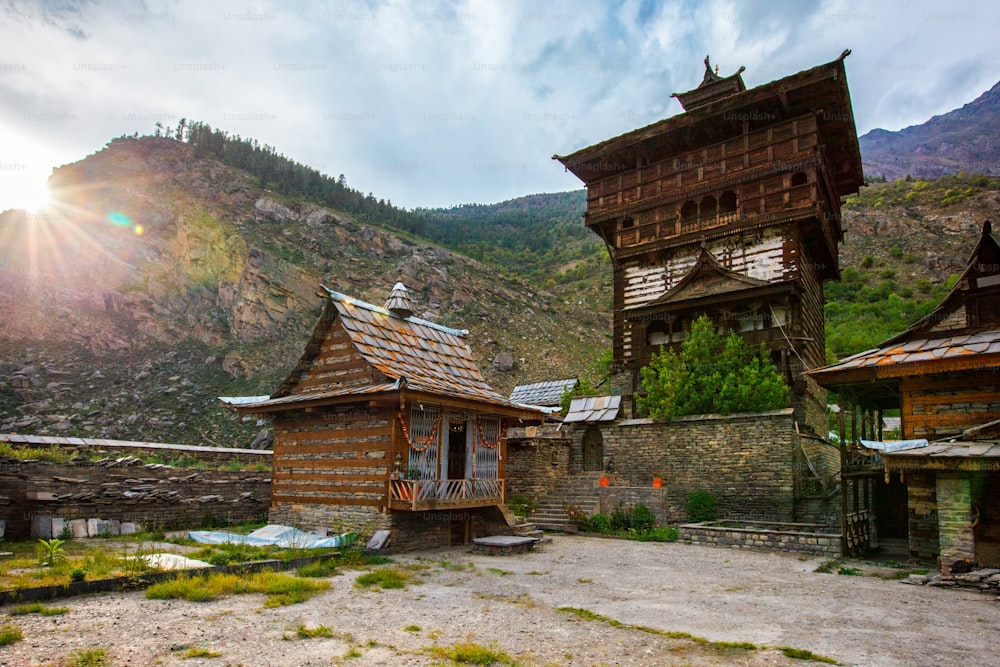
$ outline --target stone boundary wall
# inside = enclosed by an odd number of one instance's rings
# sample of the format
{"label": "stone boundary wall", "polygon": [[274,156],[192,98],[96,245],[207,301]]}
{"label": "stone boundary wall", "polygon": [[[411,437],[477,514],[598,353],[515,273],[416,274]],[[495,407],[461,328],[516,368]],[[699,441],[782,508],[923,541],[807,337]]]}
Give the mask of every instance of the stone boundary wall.
{"label": "stone boundary wall", "polygon": [[8,442],[14,447],[35,447],[46,448],[54,446],[71,451],[78,451],[83,454],[98,453],[113,457],[118,457],[139,453],[144,456],[159,456],[167,460],[175,458],[193,458],[206,463],[222,464],[237,461],[245,465],[263,464],[270,466],[272,462],[272,452],[268,450],[259,450],[145,442],[139,441],[127,441],[87,438],[39,436],[14,434],[0,434],[0,442]]}
{"label": "stone boundary wall", "polygon": [[[609,486],[601,490],[601,495],[613,495],[616,487],[634,487],[636,496],[653,501],[656,495],[650,493],[654,476],[662,478],[662,494],[659,508],[651,507],[662,522],[685,522],[687,496],[696,491],[707,491],[717,497],[719,517],[788,523],[795,521],[796,452],[799,442],[792,409],[768,412],[727,415],[703,415],[684,417],[668,422],[655,422],[649,419],[636,419],[596,425],[572,427],[570,473],[582,472],[582,440],[588,428],[600,428],[603,440],[603,468],[613,459],[614,472]],[[629,503],[628,492],[623,490],[616,499]]]}
{"label": "stone boundary wall", "polygon": [[506,487],[508,496],[521,496],[538,499],[550,493],[568,478],[570,469],[570,440],[568,432],[557,431],[554,427],[547,426],[538,429],[512,428],[508,430],[508,446],[506,476]]}
{"label": "stone boundary wall", "polygon": [[685,524],[679,526],[679,540],[683,542],[698,545],[797,553],[833,558],[840,558],[840,533],[826,532],[819,532],[823,529],[835,530],[834,527],[815,524],[794,524],[763,522],[754,522],[753,526],[737,527],[745,524],[727,521],[709,523]]}
{"label": "stone boundary wall", "polygon": [[79,519],[98,519],[111,524],[132,523],[150,528],[180,529],[201,527],[210,524],[219,526],[262,518],[270,507],[270,472],[187,469],[130,461],[121,464],[81,462],[60,464],[36,461],[0,457],[0,512],[6,524],[6,537],[18,539],[31,537],[33,524],[40,537],[51,536],[53,519],[61,519],[55,525],[68,527],[71,521]]}

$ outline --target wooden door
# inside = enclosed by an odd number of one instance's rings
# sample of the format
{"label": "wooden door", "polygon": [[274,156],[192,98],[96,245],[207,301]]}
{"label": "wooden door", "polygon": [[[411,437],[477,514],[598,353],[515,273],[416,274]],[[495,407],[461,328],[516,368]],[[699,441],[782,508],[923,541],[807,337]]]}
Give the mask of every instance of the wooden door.
{"label": "wooden door", "polygon": [[466,468],[466,428],[464,422],[459,424],[452,422],[449,432],[448,451],[447,479],[464,479]]}
{"label": "wooden door", "polygon": [[603,470],[603,438],[600,430],[596,428],[591,428],[586,431],[583,440],[583,463],[585,471],[599,471]]}

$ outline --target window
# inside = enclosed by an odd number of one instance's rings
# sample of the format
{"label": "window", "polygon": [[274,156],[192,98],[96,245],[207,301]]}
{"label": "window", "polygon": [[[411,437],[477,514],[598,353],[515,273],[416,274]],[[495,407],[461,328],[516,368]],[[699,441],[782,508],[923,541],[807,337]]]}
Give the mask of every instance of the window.
{"label": "window", "polygon": [[797,172],[792,175],[791,180],[791,186],[795,187],[796,186],[806,185],[808,181],[807,174],[803,172]]}
{"label": "window", "polygon": [[722,214],[735,213],[737,210],[737,196],[735,192],[731,190],[725,190],[722,194],[719,200],[719,213]]}
{"label": "window", "polygon": [[601,432],[598,428],[590,427],[585,433],[583,439],[583,466],[585,471],[603,471],[603,437]]}
{"label": "window", "polygon": [[654,321],[647,327],[646,336],[646,340],[647,346],[658,346],[668,343],[670,338],[668,329],[665,323],[661,321]]}
{"label": "window", "polygon": [[709,220],[714,218],[717,214],[717,199],[713,196],[709,195],[702,199],[699,206],[699,220]]}

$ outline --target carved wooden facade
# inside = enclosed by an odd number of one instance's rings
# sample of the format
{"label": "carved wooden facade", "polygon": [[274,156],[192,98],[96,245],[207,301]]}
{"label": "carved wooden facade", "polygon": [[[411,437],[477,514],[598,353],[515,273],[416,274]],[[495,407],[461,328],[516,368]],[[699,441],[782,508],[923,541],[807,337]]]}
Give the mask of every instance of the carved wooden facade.
{"label": "carved wooden facade", "polygon": [[825,363],[822,282],[839,278],[840,199],[862,185],[861,163],[843,58],[747,91],[739,73],[720,78],[707,67],[701,86],[678,96],[686,112],[557,159],[587,184],[588,200],[584,223],[606,242],[614,267],[614,360],[629,373],[627,391],[639,391],[639,370],[662,345],[680,345],[693,320],[704,313],[713,319],[721,332],[738,331],[750,344],[766,343],[793,390],[793,402],[799,421],[825,433],[825,407],[817,387],[801,373]]}

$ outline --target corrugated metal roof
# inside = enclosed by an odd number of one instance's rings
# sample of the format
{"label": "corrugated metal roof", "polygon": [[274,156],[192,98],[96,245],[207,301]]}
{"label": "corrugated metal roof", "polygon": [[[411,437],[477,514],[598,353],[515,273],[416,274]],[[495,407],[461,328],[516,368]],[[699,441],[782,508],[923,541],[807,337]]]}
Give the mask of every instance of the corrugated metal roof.
{"label": "corrugated metal roof", "polygon": [[580,381],[576,378],[553,380],[515,386],[510,396],[510,400],[515,403],[542,406],[559,406],[563,393],[574,388]]}
{"label": "corrugated metal roof", "polygon": [[566,416],[563,420],[564,423],[577,422],[596,422],[613,421],[617,416],[620,409],[621,401],[621,395],[614,395],[610,396],[598,396],[580,397],[573,400]]}
{"label": "corrugated metal roof", "polygon": [[268,400],[270,398],[267,394],[262,396],[219,396],[218,399],[223,403],[231,405],[244,405],[253,404]]}

